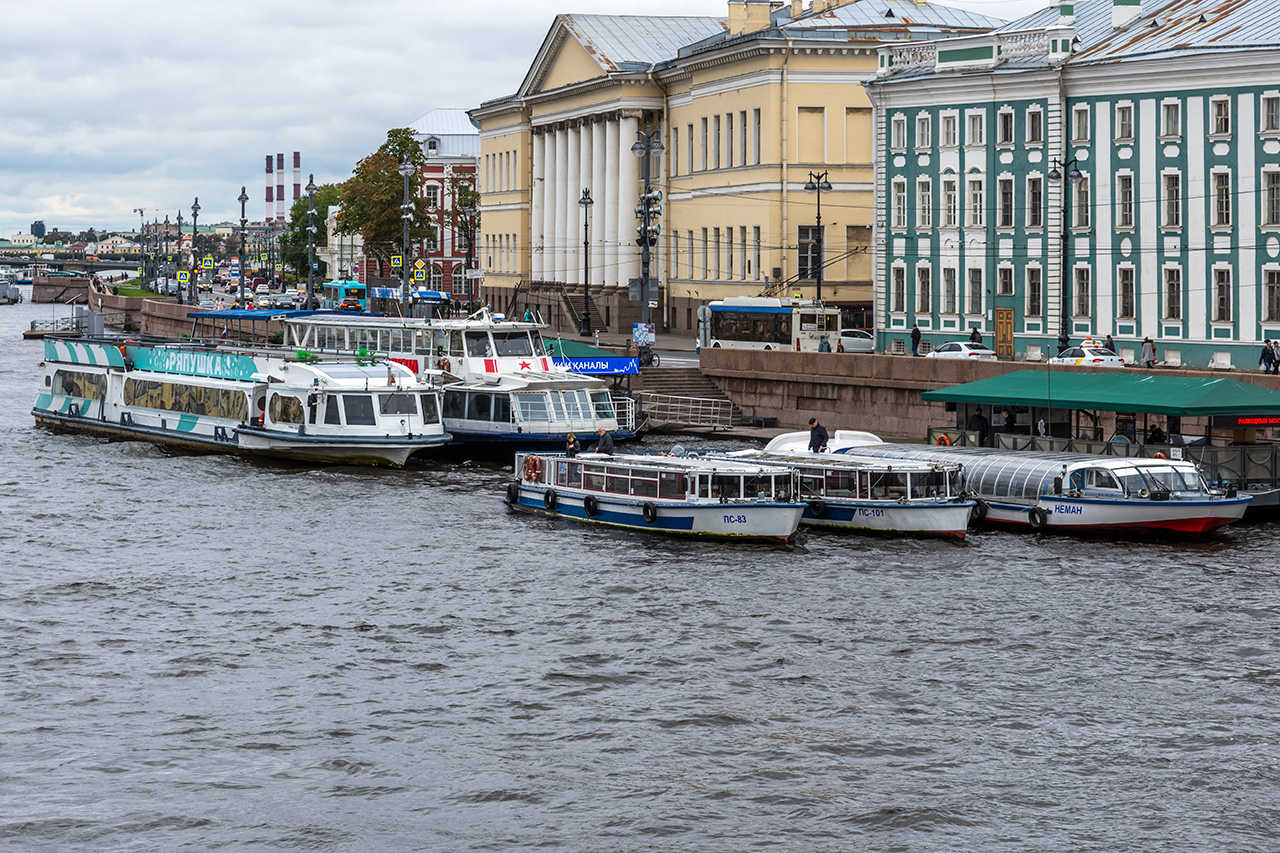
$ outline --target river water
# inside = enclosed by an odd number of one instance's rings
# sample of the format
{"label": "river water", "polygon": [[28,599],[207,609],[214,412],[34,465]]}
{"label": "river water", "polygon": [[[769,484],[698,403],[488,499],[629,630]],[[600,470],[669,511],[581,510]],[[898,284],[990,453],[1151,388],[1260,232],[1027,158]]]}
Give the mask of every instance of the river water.
{"label": "river water", "polygon": [[16,850],[261,850],[878,851],[1275,851],[1280,820],[1280,539],[1273,524],[1234,526],[1208,542],[1132,544],[983,532],[962,543],[809,534],[791,549],[668,540],[507,513],[500,499],[508,472],[493,464],[444,464],[399,472],[285,467],[169,452],[145,444],[56,435],[34,428],[30,414],[42,345],[19,337],[49,306],[0,306],[0,703],[0,844]]}

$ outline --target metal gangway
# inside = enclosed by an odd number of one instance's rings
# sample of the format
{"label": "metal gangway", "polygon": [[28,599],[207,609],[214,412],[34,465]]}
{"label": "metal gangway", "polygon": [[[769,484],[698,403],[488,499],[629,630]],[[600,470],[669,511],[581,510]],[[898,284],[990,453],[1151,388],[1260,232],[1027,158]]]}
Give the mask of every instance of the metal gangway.
{"label": "metal gangway", "polygon": [[731,401],[723,399],[687,397],[640,391],[636,394],[642,417],[651,425],[691,427],[715,430],[721,429],[732,430],[736,406]]}

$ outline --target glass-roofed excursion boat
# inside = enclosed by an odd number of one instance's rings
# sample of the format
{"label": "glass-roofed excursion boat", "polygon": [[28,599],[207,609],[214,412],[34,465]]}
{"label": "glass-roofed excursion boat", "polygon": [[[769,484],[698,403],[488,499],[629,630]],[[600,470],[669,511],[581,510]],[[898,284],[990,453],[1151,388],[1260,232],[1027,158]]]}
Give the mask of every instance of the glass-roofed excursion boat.
{"label": "glass-roofed excursion boat", "polygon": [[632,438],[635,432],[631,398],[612,395],[605,380],[575,373],[557,364],[549,354],[537,322],[508,320],[485,309],[466,319],[424,319],[351,315],[316,315],[283,318],[286,345],[318,354],[366,351],[380,353],[418,373],[438,373],[445,383],[443,418],[456,443],[525,449],[562,448],[570,431],[585,438],[601,427],[618,439]]}
{"label": "glass-roofed excursion boat", "polygon": [[311,362],[239,347],[143,343],[122,339],[50,339],[46,339],[42,383],[33,412],[37,424],[53,429],[148,441],[193,450],[273,457],[298,461],[401,467],[415,453],[447,443],[450,438],[442,423],[440,386],[419,381],[404,365],[375,360]]}
{"label": "glass-roofed excursion boat", "polygon": [[966,489],[978,499],[974,518],[1046,532],[1169,533],[1200,535],[1239,520],[1250,502],[1249,496],[1210,488],[1193,462],[1170,459],[1098,456],[1078,453],[1029,453],[994,449],[884,443],[870,433],[837,430],[829,445],[835,453],[864,458],[914,460],[962,464]]}

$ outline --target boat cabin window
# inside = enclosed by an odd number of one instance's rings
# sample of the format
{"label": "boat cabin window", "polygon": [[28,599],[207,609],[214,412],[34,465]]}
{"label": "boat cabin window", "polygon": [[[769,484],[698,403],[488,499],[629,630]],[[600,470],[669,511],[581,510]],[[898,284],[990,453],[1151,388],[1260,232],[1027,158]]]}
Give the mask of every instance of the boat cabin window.
{"label": "boat cabin window", "polygon": [[492,400],[492,395],[481,393],[469,393],[468,398],[467,412],[466,419],[475,420],[487,421],[491,420]]}
{"label": "boat cabin window", "polygon": [[346,422],[347,426],[372,426],[376,424],[372,400],[369,395],[349,394],[342,394]]}
{"label": "boat cabin window", "polygon": [[449,330],[446,345],[448,355],[452,358],[457,358],[463,356],[464,352],[463,343],[463,334],[461,330]]}
{"label": "boat cabin window", "polygon": [[351,349],[355,349],[378,350],[378,329],[362,327],[357,327],[350,330]]}
{"label": "boat cabin window", "polygon": [[907,495],[907,474],[895,472],[869,472],[869,496],[873,498],[881,498],[896,499]]}
{"label": "boat cabin window", "polygon": [[553,418],[558,421],[563,421],[567,419],[565,405],[561,394],[557,392],[550,392],[550,397],[552,409],[554,413]]}
{"label": "boat cabin window", "polygon": [[409,393],[378,394],[380,413],[387,416],[414,416],[418,415],[416,395]]}
{"label": "boat cabin window", "polygon": [[917,498],[944,497],[948,495],[949,473],[944,470],[931,470],[927,472],[913,473],[910,478],[910,497]]}
{"label": "boat cabin window", "polygon": [[603,466],[591,465],[584,464],[582,471],[582,488],[587,490],[598,491],[605,491],[605,470]]}
{"label": "boat cabin window", "polygon": [[742,476],[712,474],[711,479],[711,498],[737,499],[742,497]]}
{"label": "boat cabin window", "polygon": [[774,484],[772,475],[749,475],[744,478],[744,496],[748,498],[767,499],[772,497]]}
{"label": "boat cabin window", "polygon": [[324,423],[332,425],[341,425],[339,410],[338,399],[336,395],[330,394],[327,398],[325,410]]}
{"label": "boat cabin window", "polygon": [[105,398],[107,383],[105,375],[59,369],[55,371],[53,386],[54,393],[81,398],[100,401]]}
{"label": "boat cabin window", "polygon": [[438,403],[438,399],[437,394],[425,393],[420,395],[424,423],[429,424],[434,424],[440,422],[440,415]]}
{"label": "boat cabin window", "polygon": [[607,390],[598,392],[591,392],[590,397],[594,405],[595,415],[597,419],[611,419],[615,417],[613,403]]}
{"label": "boat cabin window", "polygon": [[533,356],[534,351],[527,331],[509,332],[501,332],[495,331],[492,335],[497,356]]}
{"label": "boat cabin window", "polygon": [[279,423],[300,424],[304,422],[304,410],[302,401],[298,398],[290,395],[272,393],[270,397],[269,406],[270,417],[273,422]]}
{"label": "boat cabin window", "polygon": [[624,494],[629,494],[628,476],[629,471],[625,468],[610,466],[605,469],[606,474],[605,481],[605,490],[609,492]]}
{"label": "boat cabin window", "polygon": [[1116,490],[1120,490],[1120,485],[1111,472],[1103,469],[1087,469],[1085,473],[1086,477],[1085,481],[1086,487],[1090,488]]}
{"label": "boat cabin window", "polygon": [[414,344],[414,351],[419,354],[429,354],[433,352],[433,348],[430,330],[418,329],[413,332]]}
{"label": "boat cabin window", "polygon": [[464,419],[466,415],[466,392],[445,389],[444,394],[444,417],[450,419]]}
{"label": "boat cabin window", "polygon": [[490,357],[492,353],[487,332],[465,332],[466,352],[467,356],[472,357]]}
{"label": "boat cabin window", "polygon": [[531,332],[534,349],[534,354],[540,356],[544,356],[548,355],[545,343],[541,335],[536,329]]}
{"label": "boat cabin window", "polygon": [[659,493],[659,471],[639,469],[632,472],[630,495],[638,497],[657,497]]}
{"label": "boat cabin window", "polygon": [[546,395],[542,393],[521,393],[515,395],[519,421],[550,421]]}
{"label": "boat cabin window", "polygon": [[578,488],[582,486],[582,464],[565,460],[561,460],[557,463],[556,482],[557,485]]}
{"label": "boat cabin window", "polygon": [[664,471],[658,474],[658,496],[662,498],[669,498],[680,499],[686,496],[687,484],[685,475],[674,472]]}

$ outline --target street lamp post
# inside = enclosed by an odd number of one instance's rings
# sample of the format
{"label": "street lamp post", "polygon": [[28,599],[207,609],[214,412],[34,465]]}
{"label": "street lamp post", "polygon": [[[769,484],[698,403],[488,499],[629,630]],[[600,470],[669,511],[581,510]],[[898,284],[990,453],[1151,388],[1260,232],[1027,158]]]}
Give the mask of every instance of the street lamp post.
{"label": "street lamp post", "polygon": [[197,281],[199,266],[199,260],[197,254],[197,223],[199,210],[198,197],[196,197],[191,208],[192,214],[192,243],[191,247],[192,255],[191,272],[188,285],[189,304],[195,305],[198,301],[198,290]]}
{"label": "street lamp post", "polygon": [[402,218],[403,227],[401,269],[402,282],[401,307],[402,316],[409,316],[410,307],[409,288],[409,231],[413,216],[414,205],[410,202],[409,189],[410,177],[415,174],[416,168],[410,161],[407,154],[397,171],[403,178],[403,191]]}
{"label": "street lamp post", "polygon": [[[184,294],[182,288],[176,286],[176,274],[182,265],[181,241],[183,224],[181,209],[177,214],[177,238],[175,242],[175,254],[177,258],[174,268],[172,284],[175,288],[178,302],[182,304],[184,300]],[[168,255],[168,219],[166,215],[165,229],[166,251],[166,290],[170,284],[167,271]]]}
{"label": "street lamp post", "polygon": [[816,269],[815,273],[816,285],[816,300],[821,302],[822,298],[821,290],[824,261],[824,242],[821,215],[821,192],[833,190],[828,180],[828,171],[815,174],[811,170],[808,174],[809,180],[804,186],[804,190],[811,192],[816,192],[817,202],[815,243],[816,247]]}
{"label": "street lamp post", "polygon": [[467,243],[466,264],[464,271],[464,280],[466,284],[467,298],[467,307],[464,313],[468,315],[472,312],[472,306],[476,300],[472,292],[473,280],[470,276],[470,272],[473,268],[474,262],[474,245],[476,208],[470,203],[461,208],[461,212],[465,218],[465,231]]}
{"label": "street lamp post", "polygon": [[642,224],[637,229],[637,242],[641,247],[641,280],[640,285],[642,309],[641,322],[647,325],[650,321],[649,294],[649,282],[651,247],[656,245],[660,227],[654,220],[661,215],[661,192],[653,190],[651,184],[651,152],[660,153],[665,150],[660,138],[660,130],[637,131],[637,140],[630,149],[633,155],[642,159],[644,191],[637,212]]}
{"label": "street lamp post", "polygon": [[310,174],[308,183],[305,188],[308,198],[308,259],[307,282],[307,304],[309,308],[314,297],[314,283],[313,270],[315,265],[314,260],[314,241],[316,229],[315,221],[314,195],[316,188],[314,181],[314,175]]}
{"label": "street lamp post", "polygon": [[589,308],[589,255],[590,251],[589,232],[589,213],[594,203],[587,188],[583,188],[582,196],[578,201],[582,208],[583,214],[584,238],[583,267],[583,310],[580,327],[580,335],[586,337],[591,336],[592,332]]}
{"label": "street lamp post", "polygon": [[[1069,347],[1071,335],[1069,330],[1070,318],[1070,302],[1069,239],[1069,223],[1070,191],[1064,187],[1062,194],[1061,243],[1061,254],[1059,284],[1061,317],[1058,341],[1060,355]],[[1084,178],[1076,158],[1063,162],[1055,158],[1047,177],[1052,181],[1059,182],[1062,178],[1062,170],[1071,167],[1066,177],[1077,186]]]}
{"label": "street lamp post", "polygon": [[246,273],[245,244],[247,237],[246,228],[247,220],[245,212],[245,206],[249,198],[243,185],[242,190],[238,198],[241,207],[239,253],[239,298],[238,303],[242,308],[244,304],[244,282]]}

